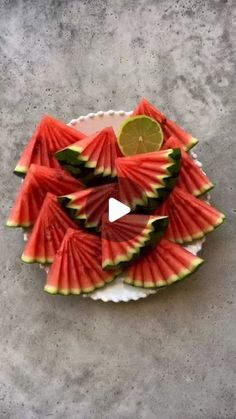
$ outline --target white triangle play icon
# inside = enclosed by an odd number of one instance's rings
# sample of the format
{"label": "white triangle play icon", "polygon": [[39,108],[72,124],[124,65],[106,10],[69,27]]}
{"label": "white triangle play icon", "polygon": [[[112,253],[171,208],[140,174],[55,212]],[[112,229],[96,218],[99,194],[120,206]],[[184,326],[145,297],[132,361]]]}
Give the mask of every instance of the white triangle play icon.
{"label": "white triangle play icon", "polygon": [[108,216],[109,222],[113,222],[117,220],[130,212],[131,210],[128,206],[119,201],[114,198],[110,198],[108,202]]}

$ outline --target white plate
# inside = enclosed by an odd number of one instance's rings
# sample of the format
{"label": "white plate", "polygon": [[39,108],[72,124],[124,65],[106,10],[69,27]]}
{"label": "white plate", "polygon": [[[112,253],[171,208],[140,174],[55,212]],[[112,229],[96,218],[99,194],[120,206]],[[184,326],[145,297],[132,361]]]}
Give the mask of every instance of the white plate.
{"label": "white plate", "polygon": [[[96,113],[91,113],[85,116],[81,116],[77,119],[73,119],[69,124],[74,128],[86,134],[91,134],[105,127],[112,126],[116,133],[118,132],[120,126],[126,118],[133,114],[132,112],[118,111],[109,110],[111,111],[104,112],[100,111]],[[134,287],[123,283],[122,275],[115,279],[112,283],[99,290],[95,291],[90,294],[82,296],[91,298],[94,300],[101,300],[105,302],[111,301],[114,302],[127,302],[133,300],[137,300],[141,298],[144,298],[151,294],[155,294],[158,290],[149,290],[147,289]],[[190,245],[184,247],[192,253],[197,254],[201,249],[205,239],[201,239]],[[198,165],[201,166],[201,163],[197,161],[197,155],[193,152],[192,155]]]}

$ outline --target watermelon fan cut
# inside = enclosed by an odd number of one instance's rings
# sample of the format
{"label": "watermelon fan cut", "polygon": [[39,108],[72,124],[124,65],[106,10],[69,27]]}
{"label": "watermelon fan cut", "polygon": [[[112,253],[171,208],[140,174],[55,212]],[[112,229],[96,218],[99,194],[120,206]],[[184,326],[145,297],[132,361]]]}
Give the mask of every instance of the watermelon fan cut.
{"label": "watermelon fan cut", "polygon": [[194,255],[179,245],[171,242],[164,237],[157,246],[142,258],[133,264],[123,273],[124,277],[124,283],[138,287],[147,288],[155,288],[164,287],[182,279],[186,277],[192,273],[203,263],[202,259]]}
{"label": "watermelon fan cut", "polygon": [[158,242],[163,235],[168,225],[168,217],[163,217],[135,214],[129,214],[112,223],[109,222],[107,214],[104,214],[102,222],[102,265],[103,269],[111,269],[121,267],[125,264],[130,263],[135,257],[140,256],[140,252],[149,245],[153,245]]}
{"label": "watermelon fan cut", "polygon": [[47,279],[47,283],[44,289],[47,292],[51,294],[61,294],[65,295],[72,294],[78,295],[82,293],[89,293],[98,288],[104,287],[108,283],[112,281],[116,277],[119,272],[117,271],[111,271],[107,272],[102,270],[101,263],[101,238],[87,233],[80,230],[68,229],[66,234],[56,255],[53,263],[49,271]]}
{"label": "watermelon fan cut", "polygon": [[93,228],[99,232],[101,228],[102,218],[104,213],[108,212],[108,202],[110,197],[117,198],[118,194],[118,186],[116,182],[100,186],[88,188],[68,195],[63,196],[58,198],[60,202],[69,212],[73,219],[79,222],[85,228]]}
{"label": "watermelon fan cut", "polygon": [[129,206],[134,210],[138,206],[151,208],[152,206],[155,207],[166,198],[178,180],[178,175],[181,164],[181,153],[179,148],[166,150],[141,154],[129,157],[124,157],[116,159],[116,165],[118,177],[119,189],[119,197],[120,201]]}
{"label": "watermelon fan cut", "polygon": [[132,115],[146,115],[151,117],[161,124],[164,136],[164,141],[168,139],[172,134],[179,139],[183,147],[187,150],[191,148],[198,143],[198,140],[188,133],[175,123],[169,119],[158,109],[152,105],[146,98],[142,98],[137,106],[134,111]]}
{"label": "watermelon fan cut", "polygon": [[60,246],[64,236],[68,228],[76,228],[76,224],[68,217],[60,206],[55,195],[48,193],[45,198],[43,205],[40,211],[36,222],[29,237],[22,256],[22,260],[27,263],[31,263],[35,262],[45,264],[52,263],[56,252]]}
{"label": "watermelon fan cut", "polygon": [[56,195],[62,195],[74,192],[82,189],[83,187],[80,181],[76,180],[62,169],[53,169],[48,167],[32,164],[23,182],[19,191],[7,222],[7,225],[11,227],[31,227],[35,222],[47,192],[50,192]]}
{"label": "watermelon fan cut", "polygon": [[14,171],[14,173],[21,176],[26,174],[29,168],[32,163],[53,168],[60,168],[60,165],[54,155],[56,151],[84,138],[84,134],[56,119],[48,115],[47,115],[41,120],[32,137],[23,152]]}
{"label": "watermelon fan cut", "polygon": [[112,127],[107,127],[98,132],[79,141],[72,145],[71,145],[56,153],[56,158],[63,164],[68,164],[72,166],[83,166],[86,168],[90,169],[94,176],[101,176],[106,177],[108,176],[112,178],[116,177],[115,158],[122,156],[121,152],[118,145],[115,133]]}
{"label": "watermelon fan cut", "polygon": [[[198,165],[195,162],[187,152],[186,153],[182,147],[181,149],[182,163],[177,184],[181,189],[194,195],[199,196],[211,190],[214,186],[213,184]],[[167,149],[181,146],[180,141],[176,137],[172,136],[164,143],[163,149]]]}
{"label": "watermelon fan cut", "polygon": [[[160,151],[124,157],[118,145],[116,134],[111,126],[88,136],[61,122],[50,116],[44,116],[25,149],[15,169],[16,175],[25,176],[6,225],[13,227],[31,228],[21,259],[27,263],[50,264],[45,291],[52,294],[76,295],[89,293],[104,286],[116,278],[121,272],[125,283],[132,286],[147,288],[165,287],[188,276],[202,264],[203,260],[189,252],[178,244],[190,243],[203,237],[223,222],[224,215],[205,202],[197,198],[212,188],[213,184],[187,152],[198,141],[172,121],[145,99],[142,99],[132,115],[146,115],[156,120],[162,127],[164,140]],[[109,198],[114,198],[129,206],[133,212],[111,223],[107,215]]]}
{"label": "watermelon fan cut", "polygon": [[205,202],[184,191],[177,186],[164,203],[155,211],[155,215],[163,216],[168,214],[169,220],[169,224],[166,232],[165,237],[170,240],[181,244],[188,243],[201,238],[212,231],[224,221],[225,216],[214,208]]}

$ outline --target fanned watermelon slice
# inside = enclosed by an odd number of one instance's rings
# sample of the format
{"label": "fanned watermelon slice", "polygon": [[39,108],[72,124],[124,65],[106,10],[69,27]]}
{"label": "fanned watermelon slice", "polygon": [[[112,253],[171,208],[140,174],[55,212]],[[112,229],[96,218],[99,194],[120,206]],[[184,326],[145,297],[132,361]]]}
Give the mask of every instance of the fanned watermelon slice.
{"label": "fanned watermelon slice", "polygon": [[75,224],[65,213],[58,202],[56,196],[49,193],[46,196],[38,216],[37,220],[29,237],[22,256],[22,260],[27,263],[31,263],[36,262],[44,264],[52,263],[55,255],[60,246],[64,236],[68,228],[76,228]]}
{"label": "fanned watermelon slice", "polygon": [[155,208],[170,192],[175,185],[178,179],[178,175],[181,164],[181,154],[180,149],[171,149],[141,154],[129,157],[124,157],[116,159],[116,167],[118,176],[119,190],[119,199],[125,204],[129,206],[134,210],[138,206],[142,207]]}
{"label": "fanned watermelon slice", "polygon": [[65,295],[72,294],[78,295],[82,293],[89,293],[104,286],[113,280],[118,273],[117,271],[112,271],[106,272],[102,270],[101,263],[101,237],[94,236],[80,230],[69,229],[64,237],[59,250],[56,255],[48,274],[47,283],[44,289],[47,292],[51,294],[61,294]]}
{"label": "fanned watermelon slice", "polygon": [[189,149],[198,143],[198,140],[188,133],[175,123],[171,120],[167,119],[165,115],[155,107],[146,99],[142,98],[135,109],[132,115],[146,115],[151,117],[161,124],[162,129],[164,134],[164,141],[168,139],[171,135],[175,135],[181,142],[185,149]]}
{"label": "fanned watermelon slice", "polygon": [[42,118],[42,119],[29,142],[23,152],[14,171],[15,174],[22,176],[26,174],[31,164],[33,163],[53,168],[59,168],[60,166],[54,155],[55,152],[73,143],[82,139],[85,135],[60,121],[48,115]]}
{"label": "fanned watermelon slice", "polygon": [[161,216],[168,215],[169,219],[169,225],[166,232],[165,237],[170,240],[181,244],[191,242],[204,236],[208,233],[212,231],[224,221],[225,216],[207,203],[182,190],[177,186],[172,192],[167,199],[159,208],[155,210],[154,214]]}
{"label": "fanned watermelon slice", "polygon": [[73,218],[81,223],[83,227],[88,228],[94,228],[98,231],[100,231],[102,220],[103,214],[108,211],[108,202],[110,197],[117,198],[118,192],[118,186],[116,182],[104,185],[85,189],[68,195],[63,196],[58,198],[61,203],[69,212]]}
{"label": "fanned watermelon slice", "polygon": [[107,214],[104,214],[102,222],[102,265],[103,269],[108,269],[119,268],[125,264],[130,263],[135,258],[139,257],[141,250],[157,243],[163,235],[168,225],[168,217],[163,217],[135,214],[130,214],[122,217],[118,220],[111,223],[108,219]]}
{"label": "fanned watermelon slice", "polygon": [[138,287],[149,288],[155,288],[164,287],[182,279],[186,277],[196,270],[203,262],[202,259],[194,255],[179,245],[171,242],[167,239],[163,238],[158,245],[147,254],[139,260],[131,265],[124,273],[124,283]]}
{"label": "fanned watermelon slice", "polygon": [[81,183],[63,170],[61,169],[53,169],[48,167],[32,164],[23,182],[19,191],[7,222],[7,225],[11,227],[29,227],[35,223],[40,209],[44,200],[46,193],[50,192],[56,195],[61,195],[74,192],[82,189],[83,187]]}
{"label": "fanned watermelon slice", "polygon": [[98,132],[79,141],[72,145],[71,145],[56,153],[56,158],[63,164],[68,164],[74,166],[81,166],[90,169],[94,176],[110,177],[112,178],[116,177],[115,159],[122,155],[118,145],[115,133],[112,127],[107,127]]}
{"label": "fanned watermelon slice", "polygon": [[[185,152],[183,148],[181,148],[182,162],[181,169],[179,174],[179,178],[177,183],[183,190],[192,194],[196,196],[199,196],[205,193],[214,187],[213,183],[209,179],[199,166],[198,166],[187,152]],[[180,147],[180,141],[176,137],[172,136],[164,143],[163,149],[167,149],[176,147]]]}

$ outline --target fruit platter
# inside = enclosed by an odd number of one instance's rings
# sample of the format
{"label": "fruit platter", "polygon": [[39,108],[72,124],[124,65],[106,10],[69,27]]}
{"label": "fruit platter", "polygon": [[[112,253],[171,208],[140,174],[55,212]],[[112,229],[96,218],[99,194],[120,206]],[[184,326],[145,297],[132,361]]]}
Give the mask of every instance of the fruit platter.
{"label": "fruit platter", "polygon": [[[20,227],[24,230],[25,244],[21,258],[24,263],[36,263],[44,267],[46,278],[44,290],[50,294],[81,295],[97,300],[117,302],[135,300],[148,296],[187,277],[199,268],[203,261],[198,255],[206,235],[222,223],[226,217],[209,203],[209,192],[214,186],[202,169],[196,155],[190,151],[198,142],[194,137],[166,116],[146,99],[141,99],[133,112],[112,111],[93,113],[73,119],[68,125],[49,115],[43,117],[25,148],[13,172],[22,178],[22,184],[10,211],[7,223],[8,227]],[[111,198],[130,208],[128,213],[111,222],[109,204]]]}

